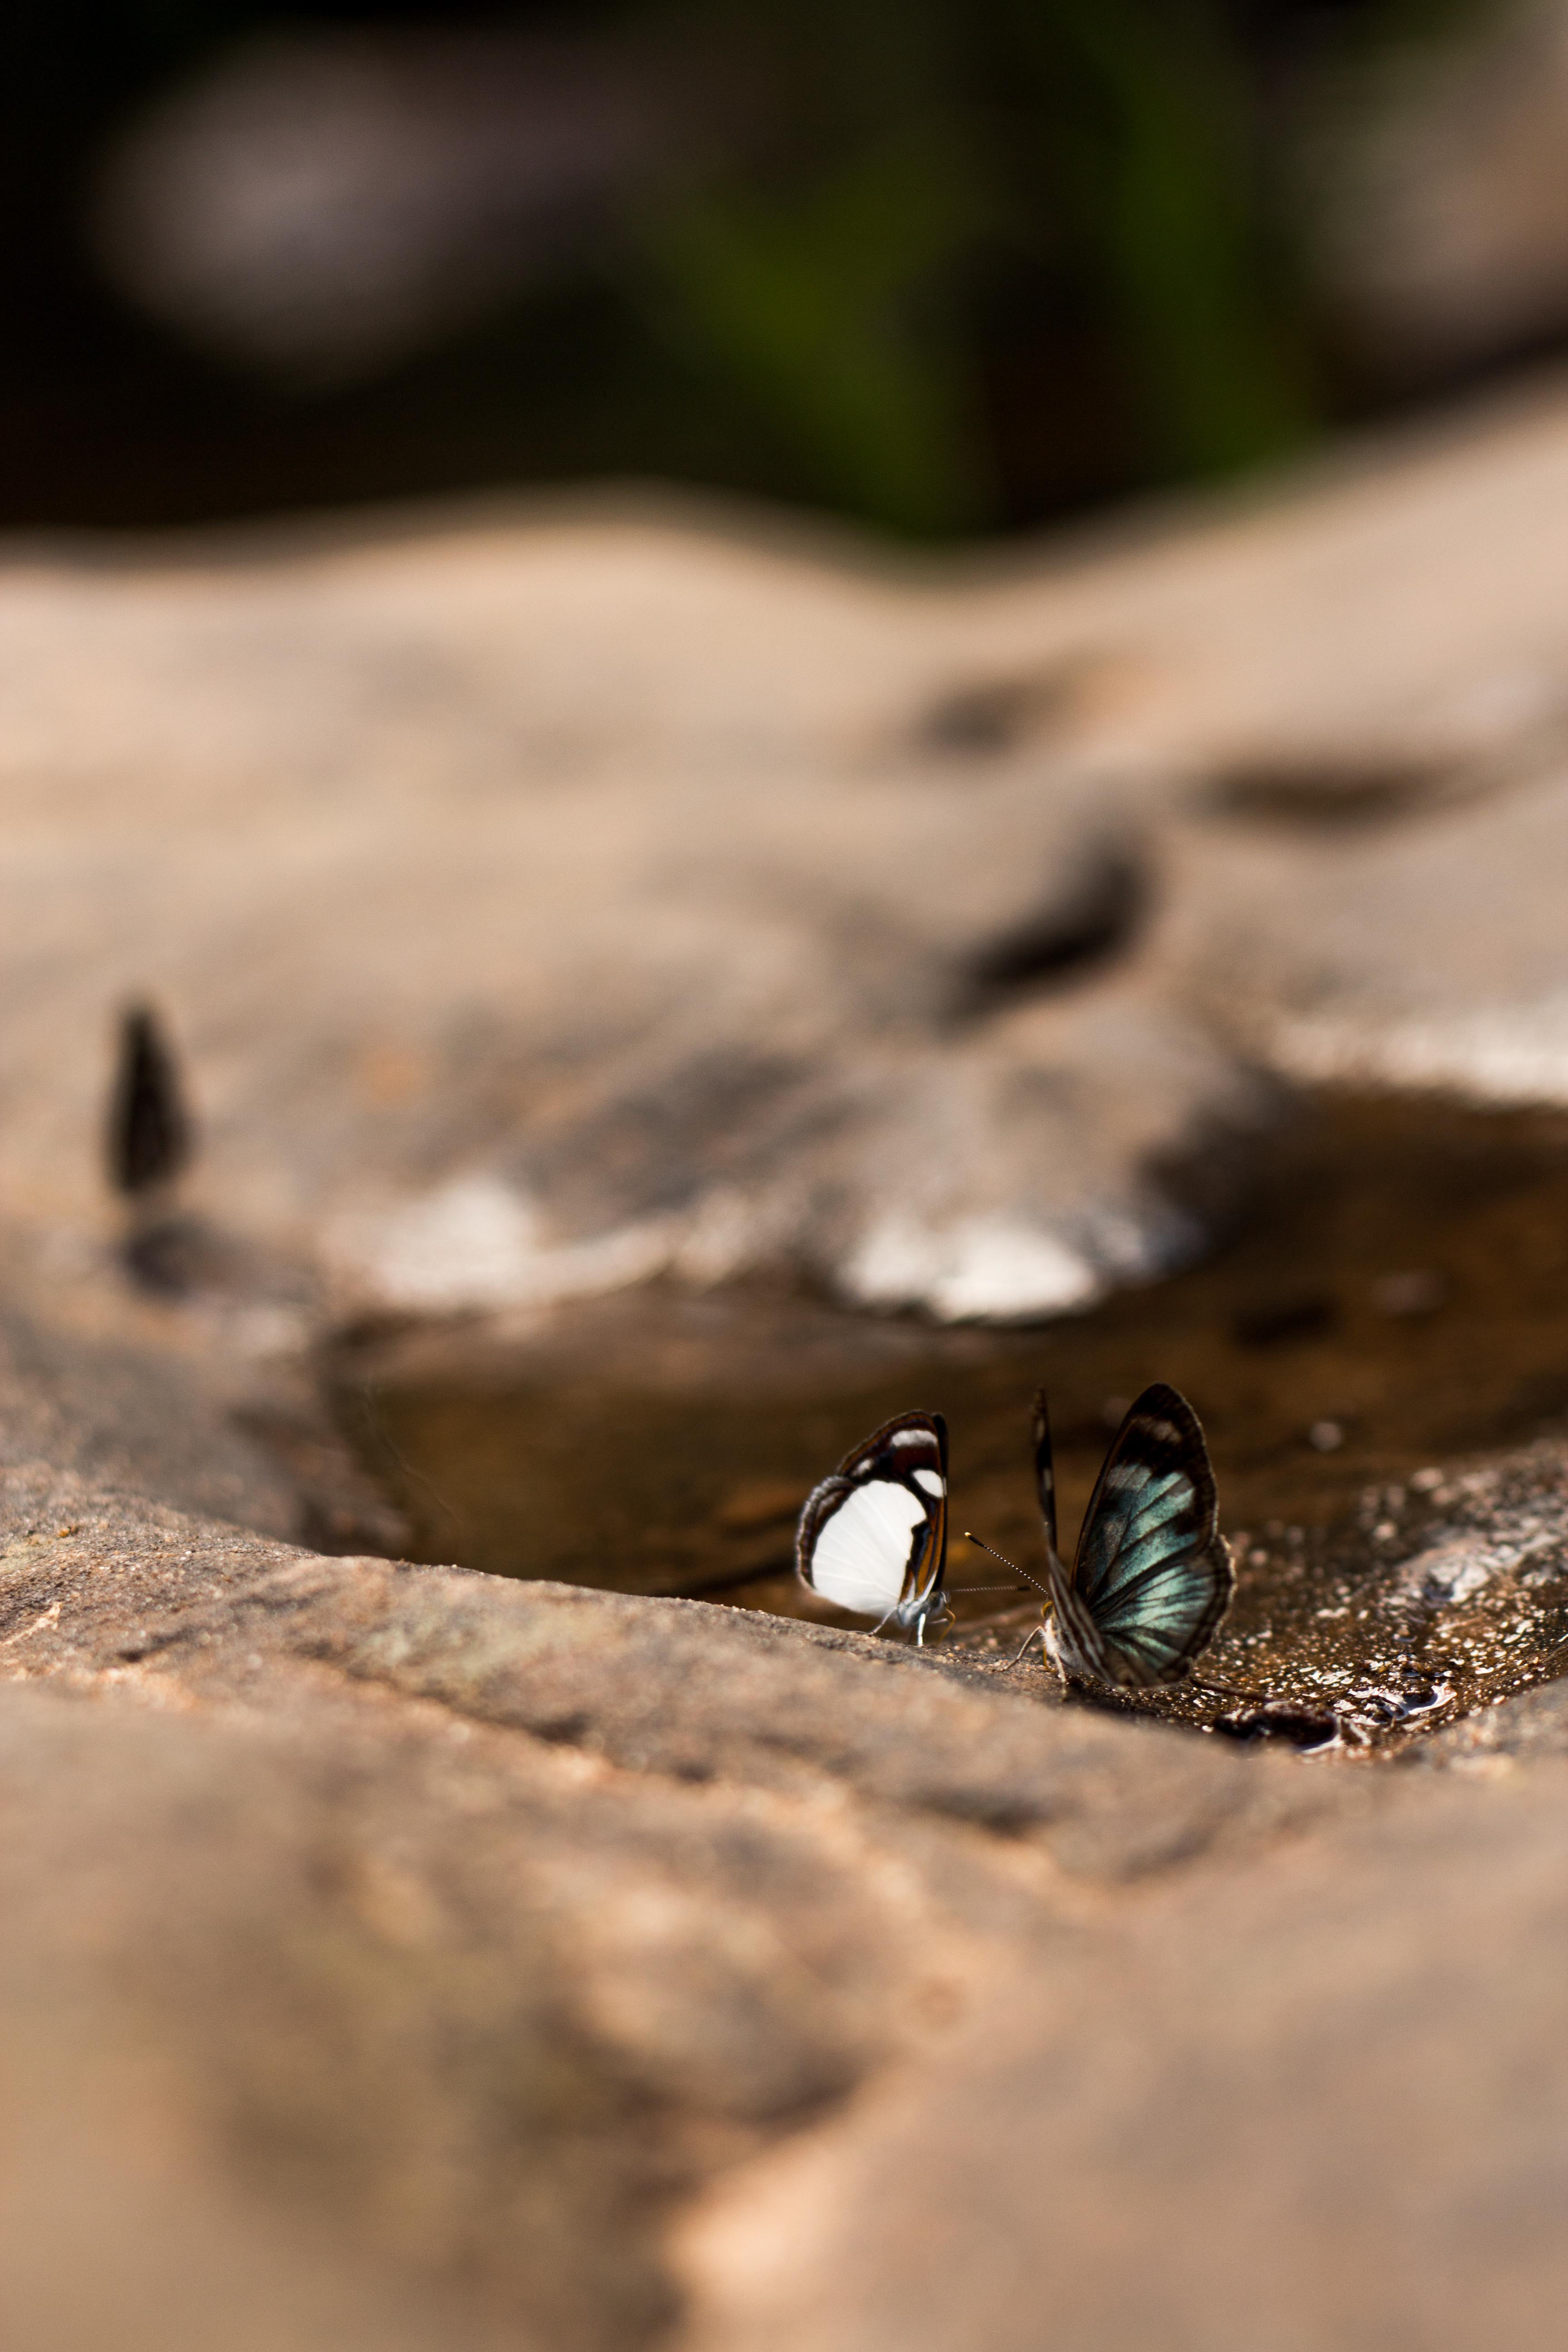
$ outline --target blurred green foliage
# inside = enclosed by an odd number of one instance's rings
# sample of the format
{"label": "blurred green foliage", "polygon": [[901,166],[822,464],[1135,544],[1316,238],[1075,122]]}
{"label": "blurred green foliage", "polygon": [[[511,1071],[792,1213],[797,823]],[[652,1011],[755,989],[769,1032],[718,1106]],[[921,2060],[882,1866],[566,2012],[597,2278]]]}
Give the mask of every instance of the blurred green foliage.
{"label": "blurred green foliage", "polygon": [[[102,428],[157,440],[156,412],[190,420],[135,462],[174,477],[216,428],[229,436],[186,505],[262,503],[434,487],[451,478],[636,469],[691,474],[805,498],[907,533],[930,534],[1016,523],[1139,488],[1237,472],[1302,444],[1335,412],[1335,356],[1296,252],[1280,137],[1300,70],[1484,0],[631,0],[500,10],[389,0],[15,0],[0,28],[0,190],[13,229],[0,268],[10,372],[0,398],[47,449],[58,383]],[[521,316],[381,387],[288,405],[157,349],[157,336],[108,312],[75,244],[80,185],[107,130],[138,104],[258,29],[400,21],[637,36],[656,50],[731,61],[740,121],[647,189],[593,260]],[[257,480],[237,492],[248,436]],[[17,504],[0,461],[0,512]]]}
{"label": "blurred green foliage", "polygon": [[1245,55],[1221,8],[1197,0],[911,0],[835,8],[800,0],[773,15],[776,68],[790,93],[785,153],[749,164],[647,226],[645,247],[709,352],[798,445],[834,501],[907,530],[940,530],[993,520],[1007,500],[1005,461],[985,430],[985,370],[1002,358],[976,289],[1010,291],[1039,366],[1049,370],[1056,327],[1063,373],[1082,365],[1084,318],[1100,350],[1080,390],[1093,403],[1109,379],[1121,416],[1111,464],[1122,485],[1229,471],[1280,453],[1310,434],[1317,411],[1310,337],[1260,152],[1258,109]]}
{"label": "blurred green foliage", "polygon": [[874,136],[785,194],[742,185],[691,198],[657,216],[643,232],[653,278],[673,297],[673,318],[789,437],[831,501],[880,521],[921,531],[981,520],[993,499],[965,404],[965,352],[949,306],[929,297],[985,224],[985,191],[942,124],[913,125]]}

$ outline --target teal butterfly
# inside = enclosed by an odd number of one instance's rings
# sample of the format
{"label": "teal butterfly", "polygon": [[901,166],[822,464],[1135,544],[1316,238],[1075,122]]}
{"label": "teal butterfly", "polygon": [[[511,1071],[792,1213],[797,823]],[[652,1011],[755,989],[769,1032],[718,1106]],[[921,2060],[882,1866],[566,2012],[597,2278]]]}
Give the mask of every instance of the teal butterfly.
{"label": "teal butterfly", "polygon": [[1188,1678],[1194,1661],[1211,1643],[1232,1597],[1236,1578],[1227,1546],[1217,1531],[1217,1495],[1204,1433],[1191,1405],[1172,1387],[1159,1382],[1146,1389],[1126,1414],[1100,1474],[1086,1513],[1070,1575],[1058,1557],[1052,1451],[1045,1392],[1037,1395],[1033,1425],[1033,1464],[1047,1545],[1047,1619],[1034,1633],[1067,1679],[1134,1688],[1173,1685]]}

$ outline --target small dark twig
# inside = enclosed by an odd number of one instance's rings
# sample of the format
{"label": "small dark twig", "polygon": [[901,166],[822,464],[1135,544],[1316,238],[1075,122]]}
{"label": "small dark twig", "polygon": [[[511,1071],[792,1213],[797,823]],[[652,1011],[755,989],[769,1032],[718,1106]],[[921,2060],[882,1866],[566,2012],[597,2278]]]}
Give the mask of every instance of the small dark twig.
{"label": "small dark twig", "polygon": [[109,1176],[115,1190],[132,1199],[171,1183],[189,1161],[193,1146],[192,1129],[173,1051],[153,1010],[143,1003],[127,1007],[121,1017],[118,1056],[106,1137]]}

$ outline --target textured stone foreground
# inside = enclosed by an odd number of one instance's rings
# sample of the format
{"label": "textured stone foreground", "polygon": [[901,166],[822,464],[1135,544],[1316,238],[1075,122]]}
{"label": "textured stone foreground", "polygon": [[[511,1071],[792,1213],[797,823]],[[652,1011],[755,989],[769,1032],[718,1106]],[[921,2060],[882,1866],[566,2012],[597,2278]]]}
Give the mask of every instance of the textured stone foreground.
{"label": "textured stone foreground", "polygon": [[1259,1752],[1058,1703],[1046,1682],[757,1614],[311,1553],[158,1503],[155,1447],[134,1490],[40,1459],[93,1381],[95,1357],[57,1334],[52,1398],[39,1399],[37,1332],[9,1318],[0,1551],[0,2334],[30,2352],[467,2347],[915,2347],[1370,2346],[1433,2352],[1487,2336],[1531,2344],[1567,2289],[1568,1734],[1558,1685],[1513,1701],[1383,1768]]}

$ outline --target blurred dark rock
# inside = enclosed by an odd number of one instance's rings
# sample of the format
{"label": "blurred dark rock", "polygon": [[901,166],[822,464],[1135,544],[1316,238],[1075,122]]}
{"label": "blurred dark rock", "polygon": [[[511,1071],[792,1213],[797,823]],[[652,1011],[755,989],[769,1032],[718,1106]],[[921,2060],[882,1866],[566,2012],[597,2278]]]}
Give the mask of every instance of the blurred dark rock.
{"label": "blurred dark rock", "polygon": [[712,79],[710,61],[679,82],[670,59],[631,41],[489,28],[382,26],[278,33],[238,48],[142,114],[115,142],[101,167],[94,210],[95,245],[116,283],[151,312],[206,344],[294,382],[321,386],[378,373],[571,262],[693,132],[693,89]]}
{"label": "blurred dark rock", "polygon": [[1316,237],[1322,276],[1352,320],[1368,362],[1384,379],[1408,387],[1559,341],[1568,325],[1568,11],[1560,0],[1503,0],[1503,4],[1435,13],[1352,67],[1342,65],[1322,94],[1316,134],[1307,144],[1305,216]]}

